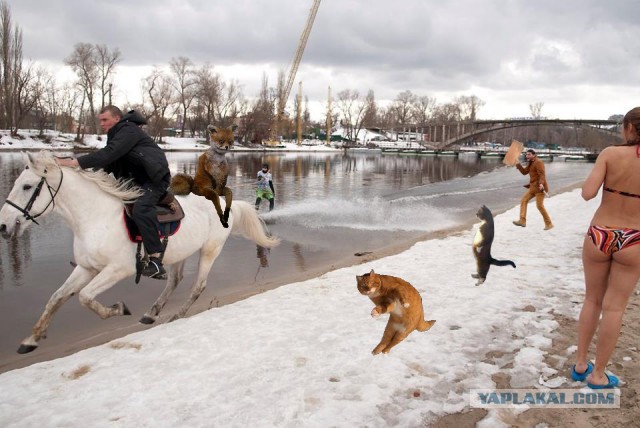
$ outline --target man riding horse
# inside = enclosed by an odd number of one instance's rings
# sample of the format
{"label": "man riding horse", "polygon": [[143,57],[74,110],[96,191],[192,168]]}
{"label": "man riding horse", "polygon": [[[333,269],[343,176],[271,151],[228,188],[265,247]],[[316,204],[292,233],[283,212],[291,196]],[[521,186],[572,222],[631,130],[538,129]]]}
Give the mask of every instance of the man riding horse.
{"label": "man riding horse", "polygon": [[162,150],[140,126],[146,124],[145,118],[133,110],[124,115],[118,107],[110,105],[103,108],[99,115],[99,121],[102,128],[107,135],[106,147],[75,159],[60,158],[55,161],[62,166],[101,169],[114,174],[116,178],[130,180],[144,192],[134,203],[132,218],[139,230],[146,251],[149,256],[149,261],[142,271],[142,275],[157,279],[166,279],[166,272],[161,262],[164,249],[158,233],[159,226],[155,206],[166,194],[170,181],[170,173],[166,156]]}

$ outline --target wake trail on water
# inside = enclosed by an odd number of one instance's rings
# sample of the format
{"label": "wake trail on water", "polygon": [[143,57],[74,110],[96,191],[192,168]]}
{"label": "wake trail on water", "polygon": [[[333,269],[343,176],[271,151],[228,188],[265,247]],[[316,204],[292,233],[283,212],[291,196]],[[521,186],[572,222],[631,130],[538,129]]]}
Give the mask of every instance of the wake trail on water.
{"label": "wake trail on water", "polygon": [[443,192],[431,194],[408,196],[399,197],[394,199],[391,199],[390,202],[398,204],[399,203],[413,203],[441,197],[452,196],[469,196],[486,192],[491,192],[501,190],[505,187],[491,187],[489,188],[475,189]]}
{"label": "wake trail on water", "polygon": [[451,219],[451,213],[456,210],[447,211],[432,206],[427,203],[419,201],[412,203],[399,204],[379,197],[371,199],[331,199],[296,202],[263,215],[264,220],[268,223],[296,225],[312,229],[329,228],[344,228],[360,230],[409,231],[431,231],[447,227],[453,226],[457,223]]}
{"label": "wake trail on water", "polygon": [[[317,198],[300,201],[278,207],[273,212],[262,215],[267,223],[296,226],[312,229],[331,228],[344,228],[356,230],[401,231],[413,231],[430,232],[459,226],[470,221],[477,221],[475,214],[478,208],[484,205],[497,212],[517,206],[524,190],[523,185],[528,183],[529,177],[520,175],[515,168],[500,168],[495,170],[483,172],[470,177],[461,177],[450,180],[431,183],[371,198],[356,197],[352,199],[338,198]],[[547,174],[554,186],[560,187],[578,182],[588,173],[588,169],[569,168],[562,164],[548,165]]]}
{"label": "wake trail on water", "polygon": [[479,174],[473,177],[467,177],[429,184],[372,198],[341,199],[337,198],[317,199],[302,201],[287,205],[263,216],[268,223],[295,225],[312,229],[329,228],[343,228],[359,230],[397,231],[412,231],[429,232],[459,226],[463,217],[473,216],[469,206],[474,206],[473,213],[478,202],[487,199],[486,195],[491,195],[513,185],[512,183],[507,185],[503,179],[495,173]]}

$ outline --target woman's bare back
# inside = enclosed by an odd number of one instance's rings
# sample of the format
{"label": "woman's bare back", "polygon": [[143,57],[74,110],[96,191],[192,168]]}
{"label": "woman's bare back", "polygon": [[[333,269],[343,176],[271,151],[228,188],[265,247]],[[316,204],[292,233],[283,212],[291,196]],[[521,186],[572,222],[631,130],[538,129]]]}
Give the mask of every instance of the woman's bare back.
{"label": "woman's bare back", "polygon": [[604,173],[602,201],[594,216],[591,224],[619,228],[630,228],[640,230],[640,168],[639,145],[630,146],[613,146],[606,149],[600,154],[604,159]]}

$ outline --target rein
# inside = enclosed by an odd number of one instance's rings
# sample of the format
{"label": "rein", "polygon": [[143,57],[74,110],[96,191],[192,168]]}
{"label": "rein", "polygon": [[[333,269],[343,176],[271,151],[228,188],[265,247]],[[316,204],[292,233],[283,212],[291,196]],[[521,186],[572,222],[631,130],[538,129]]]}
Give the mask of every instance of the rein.
{"label": "rein", "polygon": [[[5,202],[20,211],[27,220],[31,220],[38,225],[40,224],[35,219],[43,214],[52,203],[55,209],[55,197],[58,193],[63,180],[63,173],[60,167],[60,180],[57,189],[54,190],[52,186],[48,182],[45,177],[42,177],[24,209],[18,206],[18,205],[7,199]],[[32,216],[29,212],[39,195],[44,184],[46,183],[51,199],[44,209],[39,213]],[[48,173],[45,169],[44,174]]]}

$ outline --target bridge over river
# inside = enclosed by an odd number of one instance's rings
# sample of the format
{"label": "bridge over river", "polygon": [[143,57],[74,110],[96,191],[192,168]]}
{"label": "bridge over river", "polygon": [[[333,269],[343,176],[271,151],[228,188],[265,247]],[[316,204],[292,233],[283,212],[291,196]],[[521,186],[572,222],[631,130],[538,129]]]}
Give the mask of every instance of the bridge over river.
{"label": "bridge over river", "polygon": [[504,120],[481,120],[434,124],[422,128],[431,136],[432,143],[427,143],[432,149],[442,149],[459,144],[475,140],[475,137],[490,132],[521,127],[542,126],[563,126],[576,128],[587,127],[611,135],[618,135],[620,122],[613,120],[566,119],[506,119]]}

